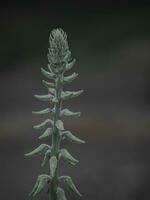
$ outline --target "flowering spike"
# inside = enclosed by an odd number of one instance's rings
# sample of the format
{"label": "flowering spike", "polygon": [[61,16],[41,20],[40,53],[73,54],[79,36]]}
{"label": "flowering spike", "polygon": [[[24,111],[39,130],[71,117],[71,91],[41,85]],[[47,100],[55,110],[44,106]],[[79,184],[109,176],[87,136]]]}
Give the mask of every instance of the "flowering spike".
{"label": "flowering spike", "polygon": [[45,129],[44,133],[38,139],[48,138],[52,137],[52,142],[51,146],[44,144],[42,144],[37,148],[25,156],[44,155],[43,161],[41,165],[44,166],[49,163],[49,175],[40,175],[30,195],[32,197],[34,197],[42,191],[47,184],[48,186],[48,190],[49,200],[66,200],[65,192],[59,185],[62,178],[67,188],[71,191],[75,193],[79,196],[81,196],[80,192],[78,191],[71,178],[67,176],[63,176],[59,177],[59,161],[61,157],[65,163],[72,165],[76,165],[79,161],[74,158],[68,151],[67,149],[60,149],[60,144],[63,139],[67,139],[69,141],[73,143],[79,144],[86,143],[80,139],[73,135],[70,131],[66,131],[62,120],[64,116],[70,117],[72,116],[79,117],[81,113],[79,112],[73,112],[68,109],[63,109],[63,101],[77,97],[83,92],[83,90],[75,91],[64,91],[63,88],[65,84],[73,81],[78,75],[76,72],[70,75],[64,74],[72,69],[75,63],[75,59],[71,59],[71,53],[69,49],[67,38],[67,34],[61,29],[54,29],[51,33],[49,39],[48,59],[49,63],[47,69],[40,68],[42,73],[49,81],[42,80],[43,85],[47,88],[48,92],[46,95],[35,95],[36,99],[49,103],[50,107],[47,108],[40,111],[34,111],[33,114],[42,115],[49,114],[49,118],[40,124],[33,127],[38,130]]}

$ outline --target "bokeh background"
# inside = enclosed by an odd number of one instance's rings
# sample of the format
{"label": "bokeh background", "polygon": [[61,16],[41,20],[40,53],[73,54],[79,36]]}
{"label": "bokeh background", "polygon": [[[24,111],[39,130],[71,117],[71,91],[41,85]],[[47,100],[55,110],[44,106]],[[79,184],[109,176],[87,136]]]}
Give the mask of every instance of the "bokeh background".
{"label": "bokeh background", "polygon": [[[32,126],[45,119],[31,114],[32,110],[39,110],[45,106],[33,98],[33,94],[43,94],[47,92],[40,82],[43,78],[39,68],[47,66],[47,58],[48,40],[50,32],[53,28],[60,27],[66,31],[73,56],[77,61],[74,71],[80,74],[79,78],[70,85],[68,89],[84,89],[84,95],[67,103],[68,107],[73,110],[82,111],[82,117],[78,119],[66,119],[66,128],[72,130],[72,132],[86,141],[86,145],[76,145],[63,142],[62,146],[67,147],[72,154],[81,161],[77,167],[72,168],[65,166],[62,162],[61,174],[70,174],[84,196],[80,199],[89,200],[93,199],[112,200],[138,200],[150,198],[150,158],[149,154],[150,150],[150,40],[150,7],[146,1],[135,2],[129,1],[91,1],[87,2],[73,1],[20,1],[15,0],[10,2],[5,1],[1,4],[0,13],[0,124],[0,199],[9,200],[23,200],[28,199],[28,195],[38,175],[46,172],[47,168],[40,168],[41,158],[26,159],[23,154],[28,152],[39,144],[38,138],[39,132],[33,130]],[[76,200],[76,196],[67,193],[68,199]],[[47,199],[44,192],[36,199]]]}

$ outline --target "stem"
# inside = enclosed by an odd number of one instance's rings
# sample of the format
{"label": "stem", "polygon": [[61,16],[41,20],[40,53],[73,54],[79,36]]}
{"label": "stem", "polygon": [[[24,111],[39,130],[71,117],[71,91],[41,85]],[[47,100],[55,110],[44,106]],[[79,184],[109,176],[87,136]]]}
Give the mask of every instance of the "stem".
{"label": "stem", "polygon": [[[54,131],[52,137],[52,155],[56,156],[56,157],[58,161],[58,154],[60,146],[60,137],[59,132],[55,125],[57,120],[59,119],[62,103],[60,98],[62,89],[62,85],[60,80],[62,75],[63,74],[58,74],[55,82],[55,96],[56,96],[58,100],[58,104],[57,102],[54,107],[55,109],[54,122],[53,129]],[[56,191],[57,191],[58,183],[58,164],[60,163],[57,163],[57,168],[54,176],[51,182],[50,191],[49,200],[57,200]]]}

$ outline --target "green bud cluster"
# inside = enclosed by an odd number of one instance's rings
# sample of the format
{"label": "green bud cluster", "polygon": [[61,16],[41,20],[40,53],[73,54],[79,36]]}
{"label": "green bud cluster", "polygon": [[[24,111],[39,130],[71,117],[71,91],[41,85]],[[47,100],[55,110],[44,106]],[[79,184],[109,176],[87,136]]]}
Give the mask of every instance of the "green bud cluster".
{"label": "green bud cluster", "polygon": [[29,194],[31,198],[36,196],[38,194],[48,185],[48,190],[49,200],[66,200],[65,192],[60,186],[61,182],[63,182],[67,189],[75,193],[79,196],[82,196],[69,176],[59,176],[59,160],[61,159],[68,165],[75,166],[79,161],[70,154],[67,149],[63,148],[61,150],[60,145],[61,141],[65,139],[73,143],[79,144],[86,143],[74,135],[69,131],[64,129],[63,117],[79,117],[81,113],[79,112],[73,112],[66,108],[62,108],[63,106],[63,101],[71,99],[79,96],[84,90],[74,91],[64,91],[63,89],[64,85],[73,81],[78,75],[76,72],[70,75],[65,75],[65,73],[73,67],[75,63],[75,59],[72,59],[67,40],[67,36],[65,32],[61,29],[54,29],[51,33],[49,39],[49,43],[50,45],[48,55],[48,60],[49,62],[47,70],[41,68],[42,74],[49,80],[47,81],[43,80],[42,82],[49,92],[45,95],[35,95],[35,99],[36,98],[41,101],[48,102],[50,107],[40,111],[34,111],[33,114],[42,115],[49,114],[49,118],[43,122],[39,124],[34,126],[34,129],[40,130],[44,130],[39,137],[39,139],[47,138],[52,137],[52,145],[42,144],[29,153],[25,154],[27,156],[31,156],[42,155],[43,157],[42,166],[49,165],[49,175],[43,174],[38,177],[33,189],[30,194]]}

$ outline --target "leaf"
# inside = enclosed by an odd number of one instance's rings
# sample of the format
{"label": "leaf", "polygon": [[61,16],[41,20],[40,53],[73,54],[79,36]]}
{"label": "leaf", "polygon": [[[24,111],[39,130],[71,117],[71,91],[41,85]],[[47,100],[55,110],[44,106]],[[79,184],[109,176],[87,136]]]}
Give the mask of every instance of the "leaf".
{"label": "leaf", "polygon": [[51,101],[52,103],[57,104],[59,102],[57,98],[55,97],[53,97]]}
{"label": "leaf", "polygon": [[51,64],[48,64],[48,68],[51,73],[54,73],[53,66],[52,62]]}
{"label": "leaf", "polygon": [[62,121],[61,120],[57,120],[56,123],[56,127],[60,130],[64,130],[64,126]]}
{"label": "leaf", "polygon": [[29,196],[31,196],[35,193],[39,183],[39,182],[38,178],[32,190],[29,194]]}
{"label": "leaf", "polygon": [[62,82],[65,84],[65,83],[69,83],[73,81],[74,79],[78,77],[78,74],[76,73],[72,73],[74,74],[64,77]]}
{"label": "leaf", "polygon": [[49,79],[54,79],[55,78],[55,74],[53,73],[47,72],[45,69],[41,68],[41,71],[44,76]]}
{"label": "leaf", "polygon": [[32,111],[32,114],[43,115],[41,114],[46,114],[51,112],[51,109],[50,108],[46,108],[46,109],[39,111]]}
{"label": "leaf", "polygon": [[70,70],[74,65],[76,61],[74,58],[72,61],[73,62],[67,63],[65,67],[66,71]]}
{"label": "leaf", "polygon": [[67,164],[69,164],[73,166],[77,164],[79,161],[74,158],[68,151],[69,150],[63,149],[60,150],[59,158],[62,157],[63,161]]}
{"label": "leaf", "polygon": [[83,93],[83,90],[80,90],[78,91],[71,92],[71,91],[62,92],[61,94],[61,98],[62,100],[66,100],[71,99],[77,97],[82,93]]}
{"label": "leaf", "polygon": [[51,94],[55,94],[55,89],[53,88],[48,88],[48,90]]}
{"label": "leaf", "polygon": [[63,138],[66,139],[71,142],[77,144],[82,144],[86,142],[82,140],[75,136],[69,131],[64,131],[62,134]]}
{"label": "leaf", "polygon": [[41,139],[51,136],[53,133],[53,129],[51,128],[47,128],[43,134],[38,138]]}
{"label": "leaf", "polygon": [[49,160],[51,155],[51,150],[50,149],[46,151],[43,161],[41,165],[42,167],[46,165],[46,164]]}
{"label": "leaf", "polygon": [[50,94],[46,94],[48,95],[34,95],[35,98],[41,101],[49,101],[54,97]]}
{"label": "leaf", "polygon": [[66,55],[63,59],[64,62],[68,62],[71,58],[71,53],[68,49],[68,51]]}
{"label": "leaf", "polygon": [[51,157],[49,163],[50,161],[50,168],[51,176],[54,177],[57,166],[57,158],[54,156]]}
{"label": "leaf", "polygon": [[41,192],[50,180],[51,179],[50,176],[46,175],[43,174],[43,175],[38,176],[38,178],[33,188],[33,189],[29,195],[29,196],[34,197]]}
{"label": "leaf", "polygon": [[68,109],[63,109],[61,112],[61,116],[64,116],[62,115],[67,116],[71,116],[80,117],[81,113],[82,112],[73,112]]}
{"label": "leaf", "polygon": [[53,124],[53,121],[49,119],[46,120],[40,124],[38,125],[33,126],[34,129],[40,130],[44,128],[47,128],[48,125]]}
{"label": "leaf", "polygon": [[50,146],[46,144],[41,144],[41,145],[29,153],[25,154],[25,156],[33,156],[40,155],[44,153],[49,149],[50,149]]}
{"label": "leaf", "polygon": [[42,80],[43,85],[48,88],[53,87],[51,88],[55,87],[55,84],[53,83],[48,82],[44,80]]}
{"label": "leaf", "polygon": [[56,194],[57,196],[57,200],[67,200],[65,194],[64,190],[62,188],[58,187],[57,190]]}
{"label": "leaf", "polygon": [[81,194],[76,187],[71,178],[72,177],[67,176],[64,176],[60,177],[64,182],[68,190],[69,190],[73,192],[79,196],[81,197],[82,195]]}

